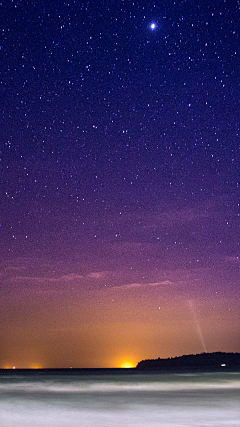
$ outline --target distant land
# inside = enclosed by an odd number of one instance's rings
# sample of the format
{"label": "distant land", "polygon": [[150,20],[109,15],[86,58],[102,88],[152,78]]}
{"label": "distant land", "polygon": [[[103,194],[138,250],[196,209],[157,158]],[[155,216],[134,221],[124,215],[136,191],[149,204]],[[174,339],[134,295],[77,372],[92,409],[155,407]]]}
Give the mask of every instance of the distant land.
{"label": "distant land", "polygon": [[202,372],[231,371],[240,371],[240,353],[212,352],[214,353],[206,353],[186,355],[164,359],[149,359],[140,361],[136,367],[128,368],[80,368],[76,367],[70,368],[7,368],[9,369],[0,368],[0,375],[20,375],[24,372],[24,375],[53,375],[57,374],[70,375],[110,375],[114,374],[118,375],[125,374],[137,374],[141,371],[152,371],[152,373],[185,372],[191,371]]}
{"label": "distant land", "polygon": [[151,360],[144,360],[138,363],[135,369],[146,371],[178,371],[182,370],[187,371],[191,370],[202,371],[212,371],[224,369],[225,370],[240,370],[240,353],[233,353],[215,352],[213,353],[204,353],[192,355],[185,355],[178,357],[163,359],[160,358]]}

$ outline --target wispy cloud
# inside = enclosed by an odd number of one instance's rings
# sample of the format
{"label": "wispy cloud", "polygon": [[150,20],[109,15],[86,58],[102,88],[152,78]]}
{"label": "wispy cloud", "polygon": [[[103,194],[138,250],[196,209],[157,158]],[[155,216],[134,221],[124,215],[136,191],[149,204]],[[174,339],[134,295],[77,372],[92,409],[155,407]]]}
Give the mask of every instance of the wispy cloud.
{"label": "wispy cloud", "polygon": [[21,271],[26,267],[21,267],[10,265],[4,268],[5,273],[6,272],[11,271]]}
{"label": "wispy cloud", "polygon": [[168,280],[164,280],[166,281],[157,282],[141,283],[140,283],[122,284],[124,285],[115,286],[114,289],[127,289],[140,288],[153,287],[167,285],[172,285],[175,283]]}
{"label": "wispy cloud", "polygon": [[61,276],[59,277],[51,277],[45,276],[47,277],[29,276],[16,276],[11,278],[10,281],[13,282],[29,282],[37,284],[56,283],[64,283],[82,280],[84,276],[74,273],[69,273],[71,274]]}
{"label": "wispy cloud", "polygon": [[205,218],[209,217],[209,213],[205,210],[200,210],[196,208],[184,208],[186,209],[174,210],[170,210],[163,212],[150,214],[144,218],[142,228],[148,230],[164,227],[172,227],[179,224],[183,224],[188,223]]}
{"label": "wispy cloud", "polygon": [[92,272],[85,274],[71,273],[57,277],[47,276],[47,275],[43,277],[44,276],[21,275],[17,275],[13,277],[10,277],[9,279],[11,283],[22,282],[30,282],[33,284],[62,284],[67,283],[88,281],[90,279],[97,280],[105,278],[110,273],[106,271],[102,271],[100,272]]}
{"label": "wispy cloud", "polygon": [[109,273],[108,271],[102,271],[100,272],[92,272],[88,273],[86,277],[94,279],[101,279],[106,277]]}
{"label": "wispy cloud", "polygon": [[83,278],[84,276],[77,273],[69,273],[69,274],[61,276],[55,280],[62,282],[62,281],[66,282],[69,281],[73,281],[78,280]]}
{"label": "wispy cloud", "polygon": [[121,216],[121,219],[118,218],[118,223],[119,227],[128,227],[129,224],[132,229],[140,231],[140,230],[145,231],[159,230],[174,227],[180,225],[189,224],[189,225],[209,219],[220,216],[227,210],[227,199],[223,198],[213,198],[206,200],[200,204],[198,203],[180,208],[176,208],[176,206],[172,206],[172,208],[160,209],[153,211],[146,210],[141,212],[127,213]]}

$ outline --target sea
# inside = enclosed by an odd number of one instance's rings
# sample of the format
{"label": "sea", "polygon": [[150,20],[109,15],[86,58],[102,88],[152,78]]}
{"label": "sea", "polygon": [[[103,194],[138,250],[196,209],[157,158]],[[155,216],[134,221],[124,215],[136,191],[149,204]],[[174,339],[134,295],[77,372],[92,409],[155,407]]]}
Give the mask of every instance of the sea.
{"label": "sea", "polygon": [[132,369],[112,370],[35,370],[31,371],[19,370],[0,370],[0,427],[136,427],[235,427],[240,426],[240,372],[205,372],[174,373],[140,372]]}

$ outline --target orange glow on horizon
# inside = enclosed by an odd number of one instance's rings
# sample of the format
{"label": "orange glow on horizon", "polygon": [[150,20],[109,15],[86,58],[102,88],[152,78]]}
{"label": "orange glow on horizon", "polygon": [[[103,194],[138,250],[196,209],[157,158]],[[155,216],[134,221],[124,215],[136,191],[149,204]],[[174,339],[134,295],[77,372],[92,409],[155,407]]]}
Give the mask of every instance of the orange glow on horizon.
{"label": "orange glow on horizon", "polygon": [[22,366],[18,367],[9,365],[6,365],[1,368],[0,366],[0,369],[43,369],[43,367],[42,366],[34,365],[26,366]]}
{"label": "orange glow on horizon", "polygon": [[128,360],[127,361],[123,361],[120,365],[120,368],[135,368],[136,365],[132,362]]}

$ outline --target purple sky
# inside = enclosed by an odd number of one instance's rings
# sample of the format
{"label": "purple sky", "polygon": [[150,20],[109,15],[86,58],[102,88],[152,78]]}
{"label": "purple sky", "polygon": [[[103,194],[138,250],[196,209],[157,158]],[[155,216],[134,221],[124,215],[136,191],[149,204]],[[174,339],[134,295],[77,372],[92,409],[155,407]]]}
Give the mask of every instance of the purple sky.
{"label": "purple sky", "polygon": [[212,1],[114,2],[42,1],[14,1],[0,5],[2,21],[0,80],[1,84],[0,167],[1,172],[0,319],[0,367],[113,367],[126,363],[134,365],[142,359],[164,357],[207,351],[239,352],[240,218],[239,202],[240,154],[239,26],[240,18],[238,2]]}

